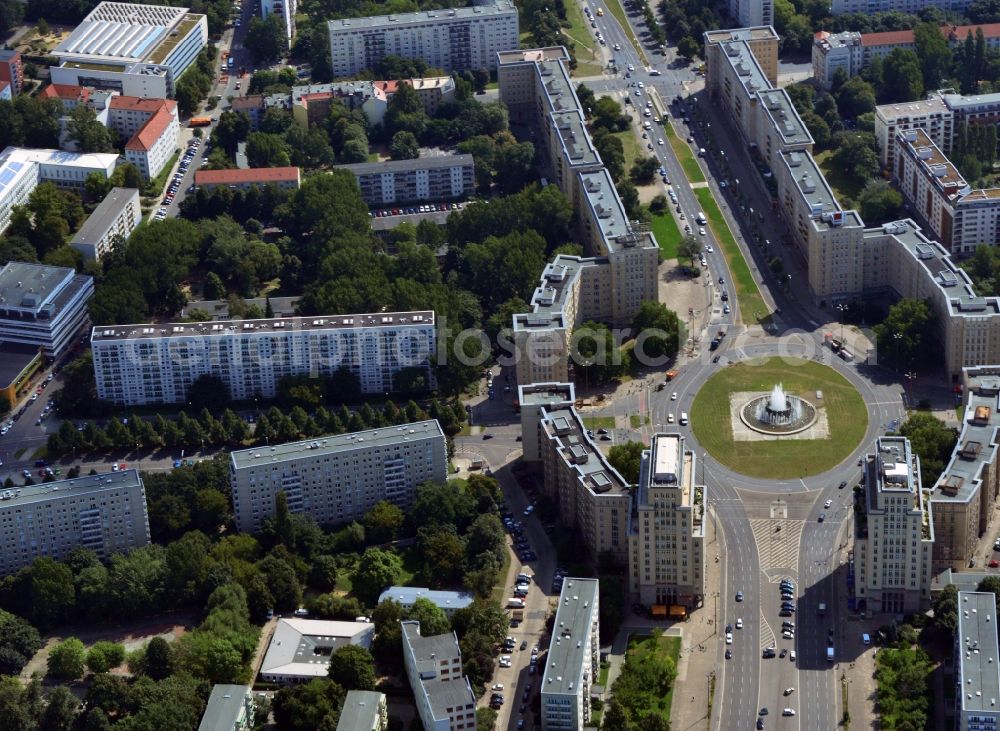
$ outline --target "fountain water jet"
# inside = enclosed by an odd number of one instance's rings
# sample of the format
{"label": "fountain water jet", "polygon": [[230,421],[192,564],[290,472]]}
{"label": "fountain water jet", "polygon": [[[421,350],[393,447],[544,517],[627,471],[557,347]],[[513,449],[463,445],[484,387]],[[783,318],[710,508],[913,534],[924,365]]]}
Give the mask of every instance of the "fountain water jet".
{"label": "fountain water jet", "polygon": [[817,417],[816,408],[807,401],[798,396],[786,392],[781,384],[775,384],[772,388],[770,394],[756,397],[743,406],[740,414],[742,421],[748,426],[756,431],[776,435],[796,433],[810,427]]}

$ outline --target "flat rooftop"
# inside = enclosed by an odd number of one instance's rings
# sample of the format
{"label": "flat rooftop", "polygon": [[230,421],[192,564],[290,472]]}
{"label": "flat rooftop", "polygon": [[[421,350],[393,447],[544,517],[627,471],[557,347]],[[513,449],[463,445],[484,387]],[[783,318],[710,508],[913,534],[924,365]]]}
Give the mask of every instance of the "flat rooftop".
{"label": "flat rooftop", "polygon": [[875,114],[890,123],[908,120],[910,118],[918,118],[933,114],[949,114],[950,110],[941,97],[935,96],[921,101],[903,102],[876,106]]}
{"label": "flat rooftop", "polygon": [[778,133],[786,146],[797,145],[813,145],[813,139],[806,126],[795,109],[784,89],[765,89],[758,93],[763,108],[770,119],[772,126]]}
{"label": "flat rooftop", "polygon": [[746,94],[751,95],[762,90],[771,89],[770,83],[746,40],[737,40],[735,41],[725,41],[721,43],[721,55],[727,62],[742,85]]}
{"label": "flat rooftop", "polygon": [[231,465],[235,470],[305,458],[314,459],[324,455],[350,452],[355,450],[378,448],[431,437],[445,437],[436,419],[350,433],[326,436],[314,439],[234,451],[230,455]]}
{"label": "flat rooftop", "polygon": [[564,46],[555,46],[539,48],[498,52],[498,57],[499,65],[505,65],[509,64],[544,61],[564,61],[568,62],[570,59],[569,55]]}
{"label": "flat rooftop", "polygon": [[473,595],[463,591],[435,590],[426,587],[392,586],[383,591],[379,598],[379,603],[386,600],[392,600],[405,606],[413,604],[417,599],[426,599],[441,608],[449,611],[464,608],[472,604],[474,600]]}
{"label": "flat rooftop", "polygon": [[126,487],[137,487],[143,485],[136,469],[128,469],[122,471],[83,476],[77,478],[61,480],[29,486],[0,489],[0,510],[46,502],[53,499],[69,497],[75,495],[86,495],[108,490],[116,490]]}
{"label": "flat rooftop", "polygon": [[548,437],[556,440],[558,444],[558,451],[563,460],[574,470],[580,483],[594,494],[611,494],[615,495],[627,493],[629,489],[628,483],[607,460],[604,454],[588,435],[580,415],[573,406],[557,406],[550,409],[543,408],[542,428]]}
{"label": "flat rooftop", "polygon": [[169,38],[168,33],[182,22],[188,12],[188,8],[111,2],[100,2],[77,26],[71,34],[52,51],[52,55],[58,57],[89,57],[126,61],[143,61],[160,43]]}
{"label": "flat rooftop", "polygon": [[452,22],[497,15],[517,14],[517,10],[512,0],[495,0],[493,3],[468,7],[450,8],[355,18],[347,18],[327,21],[328,28],[333,32],[350,33],[366,29],[388,29],[410,25],[429,24],[439,24],[445,22]]}
{"label": "flat rooftop", "polygon": [[862,42],[862,35],[854,31],[844,31],[839,33],[820,32],[814,33],[814,45],[818,46],[822,49],[827,50],[857,45]]}
{"label": "flat rooftop", "polygon": [[283,334],[295,331],[319,331],[348,330],[360,328],[393,328],[405,326],[434,326],[435,319],[433,311],[414,311],[416,312],[363,314],[311,317],[270,318],[251,320],[232,320],[221,322],[143,324],[93,327],[91,342],[193,337],[225,337],[239,334],[250,335],[271,333]]}
{"label": "flat rooftop", "polygon": [[374,636],[374,625],[367,622],[330,621],[295,618],[283,618],[278,621],[261,666],[261,673],[305,678],[326,677],[332,652],[350,643],[368,648]]}
{"label": "flat rooftop", "polygon": [[917,488],[917,477],[914,471],[915,457],[912,453],[909,441],[903,437],[880,437],[876,442],[879,459],[879,468],[876,474],[876,484],[879,491],[902,491],[915,492]]}
{"label": "flat rooftop", "polygon": [[362,163],[338,165],[337,168],[350,172],[357,176],[379,174],[386,174],[403,173],[412,171],[448,169],[461,166],[474,167],[474,160],[471,154],[450,154],[445,154],[406,160],[391,160],[374,163]]}
{"label": "flat rooftop", "polygon": [[534,383],[536,384],[518,385],[519,403],[523,406],[542,406],[562,402],[573,402],[575,398],[575,389],[572,383]]}
{"label": "flat rooftop", "polygon": [[545,659],[545,667],[540,692],[547,694],[564,694],[571,695],[579,691],[584,671],[590,672],[590,655],[585,652],[587,640],[598,611],[599,583],[598,579],[566,577],[561,590],[548,653]]}
{"label": "flat rooftop", "polygon": [[[1000,396],[992,384],[996,377],[991,375],[982,378],[968,375],[975,369],[966,370],[967,377],[966,406],[963,416],[961,432],[949,461],[933,490],[931,498],[934,502],[966,503],[978,496],[983,477],[982,472],[984,466],[994,461],[997,447],[997,431],[1000,426]],[[990,385],[985,388],[979,387],[984,381]]]}
{"label": "flat rooftop", "polygon": [[[379,715],[380,705],[385,702],[385,695],[379,692],[371,691],[349,690],[346,696],[340,714],[337,731],[366,731],[376,726],[374,721]],[[232,731],[230,728],[225,731]]]}
{"label": "flat rooftop", "polygon": [[0,318],[20,319],[26,315],[32,318],[51,317],[56,303],[57,295],[75,278],[75,272],[70,268],[20,262],[8,262],[0,271]]}
{"label": "flat rooftop", "polygon": [[250,691],[250,686],[236,685],[214,685],[205,709],[198,731],[233,731],[234,723],[245,703],[246,694]]}
{"label": "flat rooftop", "polygon": [[714,30],[706,32],[705,36],[708,41],[715,43],[720,43],[730,41],[744,41],[773,39],[778,40],[778,36],[775,30],[772,26],[756,26],[752,27],[733,29]]}
{"label": "flat rooftop", "polygon": [[130,201],[135,200],[138,211],[139,197],[138,189],[115,187],[109,192],[72,239],[71,244],[94,244],[102,238]]}
{"label": "flat rooftop", "polygon": [[565,320],[565,310],[573,289],[582,273],[583,268],[597,265],[598,259],[561,255],[545,265],[539,283],[534,292],[529,303],[532,309],[530,313],[519,313],[514,316],[514,330],[537,330],[548,327],[562,327],[568,324]]}
{"label": "flat rooftop", "polygon": [[609,248],[614,249],[614,240],[620,237],[628,236],[633,233],[628,217],[608,170],[603,167],[599,171],[579,173],[581,184],[580,189],[584,194],[592,214],[591,219],[599,228],[604,238],[609,241]]}
{"label": "flat rooftop", "polygon": [[946,188],[955,189],[967,188],[968,184],[948,158],[947,158],[921,127],[897,132],[897,142],[905,148],[922,169],[925,176],[930,179],[934,186],[940,189]]}
{"label": "flat rooftop", "polygon": [[10,342],[0,342],[0,388],[5,388],[14,383],[15,379],[37,358],[41,357],[41,347]]}
{"label": "flat rooftop", "polygon": [[1000,656],[998,650],[996,595],[991,592],[960,592],[958,596],[958,622],[956,632],[961,673],[961,687],[956,689],[961,695],[961,706],[964,712],[982,712],[996,714],[1000,692]]}
{"label": "flat rooftop", "polygon": [[781,153],[781,158],[795,182],[801,196],[810,208],[813,220],[819,225],[826,223],[823,219],[824,214],[831,216],[844,213],[833,192],[811,154],[807,151],[789,151]]}
{"label": "flat rooftop", "polygon": [[940,96],[941,100],[946,107],[950,109],[964,112],[973,111],[982,108],[1000,107],[1000,93],[993,93],[991,94],[961,95],[957,94],[944,94]]}

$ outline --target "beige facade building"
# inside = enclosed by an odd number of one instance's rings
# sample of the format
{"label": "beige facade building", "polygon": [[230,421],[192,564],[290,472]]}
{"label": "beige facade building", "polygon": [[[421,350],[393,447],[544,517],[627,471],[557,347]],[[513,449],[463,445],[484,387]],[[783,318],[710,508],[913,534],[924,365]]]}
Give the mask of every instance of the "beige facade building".
{"label": "beige facade building", "polygon": [[903,437],[881,437],[876,442],[876,452],[865,458],[863,484],[864,491],[860,509],[855,510],[854,558],[857,574],[857,597],[866,601],[867,609],[871,613],[906,614],[919,611],[929,605],[934,539],[930,490],[922,488],[919,457],[912,452],[909,440]]}
{"label": "beige facade building", "polygon": [[705,530],[706,488],[695,481],[696,454],[685,446],[685,438],[679,433],[659,433],[651,438],[651,448],[643,452],[629,533],[629,588],[645,606],[678,604],[691,608],[701,604],[705,593]]}
{"label": "beige facade building", "polygon": [[574,389],[569,383],[519,385],[519,399],[522,404],[522,430],[526,461],[530,455],[541,462],[545,494],[557,502],[561,522],[579,534],[592,557],[607,554],[622,565],[628,560],[628,524],[631,508],[631,493],[629,484],[608,462],[590,436],[574,406]]}
{"label": "beige facade building", "polygon": [[541,731],[580,731],[593,727],[592,718],[591,689],[596,685],[600,670],[599,580],[590,578],[567,577],[563,582],[555,617],[553,630],[540,687],[541,715]]}
{"label": "beige facade building", "polygon": [[966,403],[961,433],[948,465],[931,492],[934,523],[934,564],[936,568],[966,569],[974,553],[979,538],[984,534],[1000,493],[1000,465],[997,461],[998,431],[1000,424],[1000,366],[964,369],[964,384]]}
{"label": "beige facade building", "polygon": [[922,129],[931,140],[947,154],[951,151],[954,134],[954,113],[940,96],[931,96],[923,101],[906,102],[876,106],[875,112],[875,135],[881,163],[885,167],[889,167],[896,159],[896,141],[899,133],[905,130]]}

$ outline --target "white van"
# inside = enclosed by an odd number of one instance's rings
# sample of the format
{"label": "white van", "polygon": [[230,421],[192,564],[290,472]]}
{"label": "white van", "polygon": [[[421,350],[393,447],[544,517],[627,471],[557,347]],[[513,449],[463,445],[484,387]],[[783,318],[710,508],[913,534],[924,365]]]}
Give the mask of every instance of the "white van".
{"label": "white van", "polygon": [[696,220],[699,225],[704,225],[708,222],[703,212],[699,211],[696,215]]}
{"label": "white van", "polygon": [[680,425],[687,425],[688,423],[688,417],[686,413],[687,412],[681,412],[680,418],[679,421]]}
{"label": "white van", "polygon": [[513,597],[508,599],[507,608],[524,609],[525,605],[524,599]]}

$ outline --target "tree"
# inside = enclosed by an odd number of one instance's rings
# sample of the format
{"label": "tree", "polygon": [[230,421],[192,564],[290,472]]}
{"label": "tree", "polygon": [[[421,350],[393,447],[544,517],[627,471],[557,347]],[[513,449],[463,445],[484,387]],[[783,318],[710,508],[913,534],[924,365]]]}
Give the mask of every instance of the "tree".
{"label": "tree", "polygon": [[66,686],[57,686],[47,694],[45,709],[38,727],[46,731],[71,731],[76,717],[79,700]]}
{"label": "tree", "polygon": [[914,51],[901,48],[894,48],[890,54],[883,60],[883,84],[880,90],[879,98],[882,103],[912,101],[922,98],[924,89],[923,74],[920,60]]}
{"label": "tree", "polygon": [[[933,614],[931,626],[939,632],[942,640],[951,640],[957,627],[958,591],[955,585],[949,583],[935,598],[932,604]],[[980,586],[977,591],[984,591]]]}
{"label": "tree", "polygon": [[0,610],[0,675],[17,675],[42,645],[39,633],[34,627],[25,620],[13,614]]}
{"label": "tree", "polygon": [[48,672],[53,678],[61,680],[73,680],[82,676],[84,671],[85,651],[83,643],[75,637],[70,637],[51,648],[47,662]]}
{"label": "tree", "polygon": [[283,137],[277,134],[261,132],[251,132],[247,138],[246,152],[249,164],[253,167],[281,167],[290,165],[290,151]]}
{"label": "tree", "polygon": [[874,146],[874,139],[872,135],[854,132],[835,135],[833,146],[836,150],[832,159],[837,166],[851,177],[857,184],[862,185],[876,176],[881,168]]}
{"label": "tree", "polygon": [[328,677],[346,690],[374,690],[376,679],[373,656],[367,649],[358,645],[349,644],[339,648],[331,654]]}
{"label": "tree", "polygon": [[698,258],[702,250],[702,246],[700,240],[696,237],[692,235],[686,235],[678,245],[678,260],[686,260],[693,267],[696,259]]}
{"label": "tree", "polygon": [[914,365],[924,342],[924,335],[928,330],[931,319],[931,312],[928,303],[924,300],[904,298],[892,305],[886,318],[873,328],[880,349],[895,368],[907,368]]}
{"label": "tree", "polygon": [[84,104],[79,104],[69,114],[69,120],[67,129],[69,136],[74,142],[80,152],[91,153],[105,153],[112,152],[115,147],[111,129],[100,122],[92,108]]}
{"label": "tree", "polygon": [[936,484],[949,460],[957,440],[956,430],[947,426],[929,412],[916,411],[911,414],[900,427],[900,434],[910,439],[911,449],[920,457],[921,477],[926,484]]}
{"label": "tree", "polygon": [[[836,95],[838,109],[842,117],[846,119],[852,119],[862,114],[874,111],[876,103],[876,95],[872,85],[859,76],[855,76],[842,85]],[[938,38],[942,37],[938,31]]]}
{"label": "tree", "polygon": [[227,385],[220,377],[209,374],[200,376],[192,382],[187,395],[188,402],[193,409],[197,410],[206,409],[214,413],[219,413],[229,404],[230,398]]}
{"label": "tree", "polygon": [[1000,577],[994,576],[988,576],[982,580],[977,587],[977,591],[982,592],[991,592],[995,594],[997,607],[1000,610]]}
{"label": "tree", "polygon": [[86,665],[89,670],[96,673],[106,672],[121,665],[125,660],[125,648],[123,644],[106,641],[99,641],[91,647],[86,656]]}
{"label": "tree", "polygon": [[953,65],[952,52],[939,24],[932,22],[927,22],[917,25],[913,30],[917,55],[920,60],[923,77],[923,87],[929,89],[937,89],[945,78],[949,76]]}
{"label": "tree", "polygon": [[273,598],[275,610],[285,611],[297,609],[301,605],[302,597],[301,587],[294,569],[288,562],[275,555],[269,555],[257,565],[263,575],[269,591]]}
{"label": "tree", "polygon": [[143,669],[143,673],[156,680],[161,680],[173,674],[176,668],[173,647],[163,637],[153,637],[145,647]]}
{"label": "tree", "polygon": [[332,723],[334,729],[339,716],[339,711],[344,701],[345,689],[336,683],[324,678],[318,678],[304,684],[280,689],[274,696],[273,709],[278,728],[284,731],[312,731],[329,728],[328,724]]}
{"label": "tree", "polygon": [[385,500],[377,502],[364,517],[363,522],[368,540],[374,544],[385,543],[395,540],[399,533],[405,520],[405,515],[399,507]]}
{"label": "tree", "polygon": [[608,461],[622,476],[630,484],[638,484],[641,458],[641,454],[645,447],[641,442],[630,441],[625,443],[613,446],[608,452]]}
{"label": "tree", "polygon": [[405,619],[420,621],[420,634],[424,637],[429,637],[447,633],[451,631],[451,625],[443,610],[426,598],[421,597],[415,600],[413,604],[405,613]]}
{"label": "tree", "polygon": [[400,131],[393,135],[390,147],[391,156],[393,160],[399,160],[416,159],[419,155],[419,145],[416,138],[411,131]]}
{"label": "tree", "polygon": [[374,604],[383,590],[388,587],[397,583],[402,571],[402,563],[398,555],[392,552],[374,548],[369,548],[362,555],[352,576],[352,585],[355,593],[364,601]]}
{"label": "tree", "polygon": [[638,185],[648,184],[654,181],[660,165],[659,159],[654,156],[640,158],[635,161],[630,171],[630,177],[633,182]]}
{"label": "tree", "polygon": [[701,54],[701,46],[695,39],[690,36],[685,36],[677,42],[677,54],[688,63]]}
{"label": "tree", "polygon": [[862,189],[858,199],[862,219],[873,225],[897,219],[903,201],[901,193],[884,179],[873,179]]}
{"label": "tree", "polygon": [[627,370],[628,353],[623,352],[610,328],[601,323],[590,321],[584,323],[573,332],[571,344],[571,355],[578,369],[591,384],[602,384],[616,378]]}
{"label": "tree", "polygon": [[681,324],[677,315],[660,302],[654,301],[645,301],[633,319],[632,327],[636,340],[633,356],[643,365],[660,365],[666,360],[676,356],[681,342]]}
{"label": "tree", "polygon": [[30,595],[33,618],[43,627],[50,627],[69,618],[74,607],[76,599],[73,574],[66,565],[47,557],[39,557],[34,560],[30,569]]}

